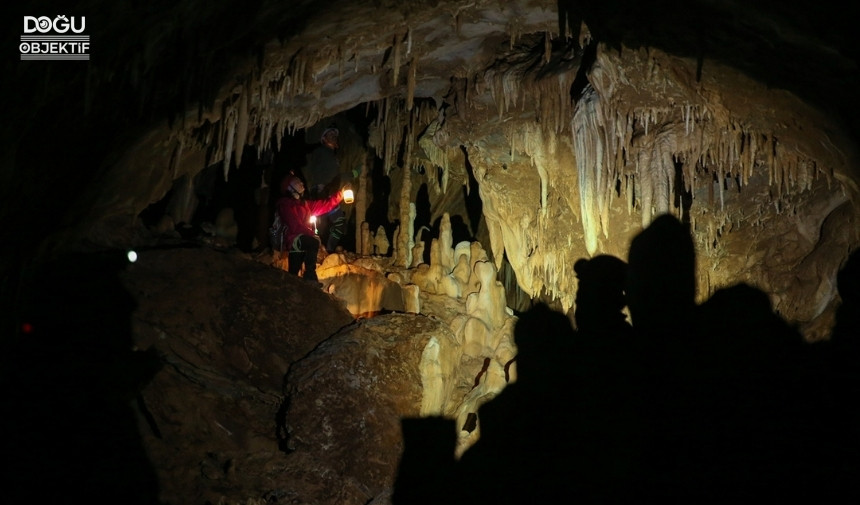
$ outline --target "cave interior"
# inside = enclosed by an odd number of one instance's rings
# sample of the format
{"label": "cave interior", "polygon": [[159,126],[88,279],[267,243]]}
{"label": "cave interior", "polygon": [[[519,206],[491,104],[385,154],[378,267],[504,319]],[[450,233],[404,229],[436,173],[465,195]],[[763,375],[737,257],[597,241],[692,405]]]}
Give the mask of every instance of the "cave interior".
{"label": "cave interior", "polygon": [[[433,294],[450,294],[498,340],[477,344],[478,329],[462,329],[469,359],[494,361],[482,377],[498,381],[464,403],[422,402],[457,418],[460,426],[509,381],[512,344],[519,345],[507,315],[525,316],[544,303],[582,330],[589,301],[578,291],[590,287],[584,266],[612,257],[633,264],[634,245],[651,266],[640,311],[654,314],[671,304],[676,323],[694,303],[719,313],[728,295],[750,303],[738,326],[755,327],[754,308],[770,312],[805,344],[838,340],[840,395],[855,391],[858,326],[848,302],[857,302],[853,276],[860,237],[860,165],[857,156],[860,76],[853,22],[840,3],[825,0],[814,5],[765,1],[676,1],[476,0],[282,2],[271,0],[214,4],[185,0],[178,2],[46,2],[15,4],[10,17],[63,14],[85,16],[92,49],[89,61],[7,61],[3,79],[8,99],[3,130],[0,212],[4,227],[2,292],[7,363],[37,359],[19,348],[34,330],[22,316],[33,308],[25,294],[40,289],[56,321],[90,311],[57,285],[69,283],[111,293],[98,300],[124,314],[133,303],[114,284],[85,279],[72,263],[52,270],[52,260],[82,253],[111,256],[92,270],[119,271],[113,251],[185,249],[192,243],[268,263],[267,233],[280,180],[291,170],[301,174],[307,156],[327,126],[340,128],[340,165],[361,171],[344,243],[351,261],[371,257],[393,279],[411,279]],[[684,229],[691,243],[646,235],[668,219]],[[824,467],[842,479],[859,460],[853,452]],[[467,250],[472,254],[472,277],[457,278],[457,260]],[[856,486],[817,476],[809,479],[858,496]],[[22,36],[17,22],[4,39],[10,48]],[[847,419],[860,420],[856,407],[836,409]],[[690,282],[674,290],[672,270]],[[858,448],[834,436],[827,442]],[[475,444],[471,428],[461,443]]]}

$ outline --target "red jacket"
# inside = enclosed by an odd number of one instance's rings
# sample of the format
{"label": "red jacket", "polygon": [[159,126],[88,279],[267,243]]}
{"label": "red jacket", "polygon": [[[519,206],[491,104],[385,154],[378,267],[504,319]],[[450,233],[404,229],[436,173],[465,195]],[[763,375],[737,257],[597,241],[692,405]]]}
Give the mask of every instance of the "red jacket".
{"label": "red jacket", "polygon": [[311,215],[321,216],[336,208],[343,198],[340,191],[325,200],[306,200],[302,198],[297,199],[290,196],[286,196],[279,199],[276,204],[281,221],[287,226],[285,247],[290,250],[296,237],[300,235],[315,236],[314,230],[310,222]]}

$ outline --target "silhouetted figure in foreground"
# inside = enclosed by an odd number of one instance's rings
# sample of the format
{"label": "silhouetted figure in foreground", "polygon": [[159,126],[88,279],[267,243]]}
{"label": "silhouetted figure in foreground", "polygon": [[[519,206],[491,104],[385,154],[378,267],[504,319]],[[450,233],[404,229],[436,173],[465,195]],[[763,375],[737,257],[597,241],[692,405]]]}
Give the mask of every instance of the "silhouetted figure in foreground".
{"label": "silhouetted figure in foreground", "polygon": [[860,356],[860,249],[853,252],[837,275],[837,286],[839,295],[841,299],[841,303],[836,313],[836,319],[831,340],[834,348],[839,356],[846,358],[847,363],[857,363]]}
{"label": "silhouetted figure in foreground", "polygon": [[118,273],[127,263],[123,253],[71,255],[37,267],[27,278],[20,310],[21,331],[4,345],[0,375],[0,409],[2,417],[3,501],[7,503],[73,503],[149,505],[157,503],[158,489],[155,474],[141,444],[134,408],[138,393],[157,371],[160,364],[156,354],[132,349],[130,315],[136,304],[119,280]]}
{"label": "silhouetted figure in foreground", "polygon": [[[801,334],[774,313],[767,293],[742,283],[716,291],[700,308],[697,314],[695,336],[701,343],[686,372],[678,378],[687,382],[685,401],[689,406],[691,430],[687,443],[694,449],[687,452],[684,467],[678,470],[687,483],[685,492],[693,499],[718,498],[730,502],[757,500],[771,502],[803,497],[814,499],[805,488],[814,477],[815,465],[812,461],[820,461],[814,441],[824,433],[820,418],[826,415],[826,404],[818,402],[825,397],[822,371],[816,362],[817,356],[812,346],[804,342]],[[823,497],[828,490],[821,489],[818,496]]]}
{"label": "silhouetted figure in foreground", "polygon": [[[766,292],[742,283],[718,290],[702,305],[695,304],[695,258],[692,238],[685,226],[669,215],[659,217],[631,243],[626,286],[619,288],[617,274],[625,269],[622,261],[607,256],[581,261],[575,267],[579,280],[575,332],[566,316],[539,304],[521,316],[514,329],[518,378],[478,410],[479,439],[453,467],[453,479],[435,484],[450,490],[447,497],[436,493],[440,503],[459,505],[557,503],[691,504],[860,503],[860,349],[858,252],[853,255],[838,276],[841,305],[831,342],[811,344],[776,313]],[[620,317],[626,293],[632,318],[632,333]],[[438,437],[444,447],[450,446],[450,436]]]}
{"label": "silhouetted figure in foreground", "polygon": [[629,486],[619,486],[617,482],[628,482],[633,478],[640,454],[639,442],[640,438],[641,412],[638,371],[639,357],[631,326],[623,312],[626,302],[627,264],[619,258],[608,255],[600,255],[590,259],[579,259],[574,266],[578,281],[575,304],[575,317],[577,333],[571,358],[574,376],[571,386],[571,404],[575,407],[577,454],[572,458],[579,463],[576,479],[581,490],[581,496],[589,500],[618,500],[629,490]]}
{"label": "silhouetted figure in foreground", "polygon": [[552,503],[575,492],[571,480],[571,458],[576,455],[572,437],[575,412],[569,406],[569,350],[573,336],[572,324],[566,316],[540,304],[520,316],[513,333],[518,350],[516,360],[517,380],[506,387],[498,396],[481,406],[478,413],[480,439],[464,453],[457,465],[453,498],[464,504]]}
{"label": "silhouetted figure in foreground", "polygon": [[684,484],[674,472],[679,468],[683,468],[689,452],[696,450],[688,444],[689,432],[695,428],[689,422],[693,413],[687,397],[691,395],[691,385],[682,377],[696,352],[692,324],[696,306],[695,249],[689,229],[672,215],[664,214],[656,218],[651,224],[632,240],[628,255],[627,300],[637,345],[638,364],[638,386],[641,390],[642,442],[642,473],[639,479],[643,494],[650,498],[667,499]]}
{"label": "silhouetted figure in foreground", "polygon": [[825,349],[829,373],[829,388],[833,396],[833,418],[827,431],[832,434],[829,445],[830,449],[828,460],[838,470],[836,487],[844,490],[845,495],[853,498],[855,503],[860,503],[860,457],[860,373],[860,249],[853,252],[837,275],[837,286],[841,302],[836,312],[835,324],[830,341],[817,344]]}
{"label": "silhouetted figure in foreground", "polygon": [[439,417],[401,419],[404,448],[398,467],[398,475],[392,495],[392,504],[397,505],[434,505],[447,503],[453,477],[454,455],[456,448],[456,432],[453,420]]}

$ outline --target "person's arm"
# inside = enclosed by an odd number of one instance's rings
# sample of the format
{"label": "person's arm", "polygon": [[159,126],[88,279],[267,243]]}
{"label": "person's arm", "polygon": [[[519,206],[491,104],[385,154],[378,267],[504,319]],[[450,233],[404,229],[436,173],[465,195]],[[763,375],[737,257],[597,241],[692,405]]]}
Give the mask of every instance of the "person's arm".
{"label": "person's arm", "polygon": [[308,200],[307,202],[310,207],[311,213],[315,215],[321,215],[329,212],[337,207],[343,198],[341,191],[337,191],[334,195],[322,200]]}

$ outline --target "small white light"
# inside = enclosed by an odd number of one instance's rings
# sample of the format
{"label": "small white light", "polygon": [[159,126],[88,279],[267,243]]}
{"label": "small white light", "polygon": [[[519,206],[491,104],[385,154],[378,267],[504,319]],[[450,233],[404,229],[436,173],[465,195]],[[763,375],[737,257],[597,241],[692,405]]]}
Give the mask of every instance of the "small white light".
{"label": "small white light", "polygon": [[129,250],[127,253],[127,258],[130,263],[135,263],[138,257],[138,256],[135,250]]}
{"label": "small white light", "polygon": [[316,224],[317,220],[317,216],[313,215],[310,218],[310,223],[312,224]]}
{"label": "small white light", "polygon": [[352,204],[354,200],[354,194],[352,190],[353,189],[345,189],[343,192],[343,199],[346,204]]}

